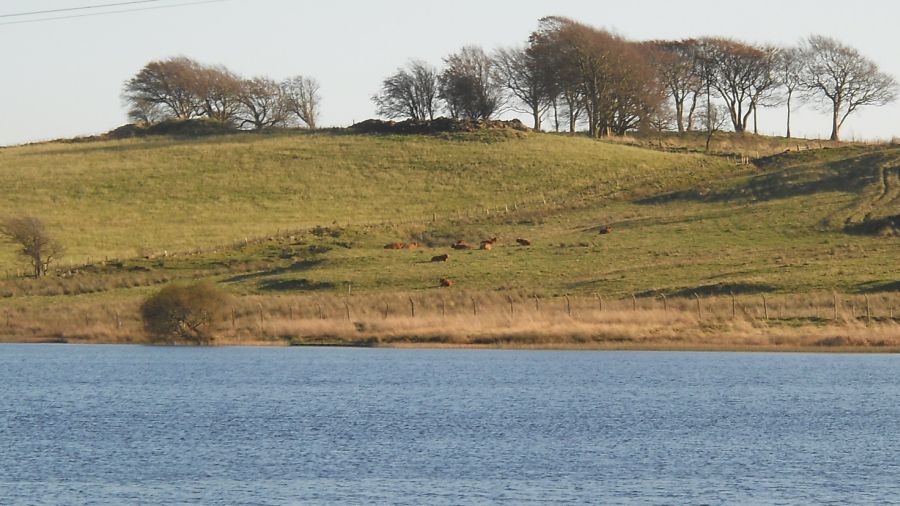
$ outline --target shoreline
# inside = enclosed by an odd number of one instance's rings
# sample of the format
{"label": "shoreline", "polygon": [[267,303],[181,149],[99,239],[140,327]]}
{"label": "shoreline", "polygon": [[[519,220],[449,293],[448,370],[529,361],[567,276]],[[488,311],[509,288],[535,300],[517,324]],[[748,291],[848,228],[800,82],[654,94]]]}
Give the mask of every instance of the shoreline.
{"label": "shoreline", "polygon": [[169,344],[138,340],[126,342],[118,341],[51,338],[9,339],[0,337],[0,345],[76,345],[81,346],[102,345],[202,348],[238,348],[242,347],[275,348],[340,348],[418,350],[493,350],[516,351],[609,351],[726,353],[805,353],[828,354],[900,354],[900,346],[850,345],[829,346],[815,345],[789,345],[736,343],[732,344],[714,343],[633,343],[614,342],[572,343],[542,343],[538,344],[514,343],[485,344],[481,343],[445,343],[400,341],[385,343],[369,344],[361,342],[325,342],[293,343],[286,341],[258,340],[225,340],[207,345]]}

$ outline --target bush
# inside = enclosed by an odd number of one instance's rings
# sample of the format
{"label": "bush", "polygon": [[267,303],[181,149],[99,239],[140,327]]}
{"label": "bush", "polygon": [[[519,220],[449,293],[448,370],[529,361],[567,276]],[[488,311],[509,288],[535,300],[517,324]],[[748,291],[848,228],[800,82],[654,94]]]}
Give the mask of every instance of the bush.
{"label": "bush", "polygon": [[228,296],[210,281],[189,285],[170,285],[146,300],[141,307],[141,314],[146,330],[155,338],[161,338],[171,342],[179,339],[195,344],[209,344],[214,338],[212,333],[215,329],[215,323],[221,320],[228,305]]}

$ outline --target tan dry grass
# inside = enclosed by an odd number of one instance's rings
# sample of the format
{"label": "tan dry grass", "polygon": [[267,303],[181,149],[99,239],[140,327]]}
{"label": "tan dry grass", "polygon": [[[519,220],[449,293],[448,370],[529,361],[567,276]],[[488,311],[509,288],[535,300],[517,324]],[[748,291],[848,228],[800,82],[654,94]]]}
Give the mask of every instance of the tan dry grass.
{"label": "tan dry grass", "polygon": [[[870,294],[870,318],[839,309],[837,320],[806,315],[816,303],[831,300],[831,296],[782,296],[780,317],[772,310],[768,321],[746,307],[731,316],[731,297],[701,298],[701,313],[696,312],[696,299],[669,299],[668,310],[651,306],[659,301],[637,300],[616,300],[605,301],[601,310],[598,299],[580,297],[545,299],[528,298],[525,294],[456,292],[446,293],[341,296],[240,297],[224,320],[218,323],[217,345],[319,345],[556,348],[635,349],[674,349],[880,351],[900,351],[900,318],[874,312],[872,299],[885,303],[897,303],[898,294]],[[97,302],[38,309],[28,305],[0,313],[0,339],[7,341],[53,341],[103,343],[150,343],[136,311],[140,301],[124,302]],[[845,302],[858,303],[862,297],[843,297]],[[749,304],[745,296],[737,300]]]}

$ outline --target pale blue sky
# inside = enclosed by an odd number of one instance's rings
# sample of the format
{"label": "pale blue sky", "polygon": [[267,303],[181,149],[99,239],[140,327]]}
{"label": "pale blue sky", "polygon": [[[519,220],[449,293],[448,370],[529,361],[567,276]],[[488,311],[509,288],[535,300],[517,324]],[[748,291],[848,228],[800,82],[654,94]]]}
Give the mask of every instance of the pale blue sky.
{"label": "pale blue sky", "polygon": [[[900,31],[896,27],[900,9],[894,2],[782,1],[731,2],[700,0],[693,1],[459,0],[443,2],[403,0],[385,1],[227,0],[223,2],[110,15],[21,24],[2,24],[27,18],[0,18],[0,41],[5,66],[0,81],[0,145],[104,132],[127,121],[119,99],[122,83],[149,61],[181,54],[206,63],[220,63],[246,76],[265,75],[278,79],[299,73],[315,77],[322,83],[323,126],[343,126],[375,115],[370,96],[377,91],[382,78],[413,56],[439,65],[442,57],[466,44],[479,44],[487,49],[524,42],[540,16],[559,14],[612,30],[633,39],[676,38],[718,34],[750,41],[791,44],[813,32],[833,36],[857,48],[894,76],[900,76]],[[889,138],[900,135],[900,104],[867,110],[850,117],[842,133],[845,138]],[[116,0],[0,0],[0,14],[111,3]],[[826,137],[830,133],[828,118],[806,107],[795,113],[794,134]],[[783,134],[784,112],[781,108],[761,115],[761,132]],[[167,0],[149,5],[187,4],[196,0]]]}

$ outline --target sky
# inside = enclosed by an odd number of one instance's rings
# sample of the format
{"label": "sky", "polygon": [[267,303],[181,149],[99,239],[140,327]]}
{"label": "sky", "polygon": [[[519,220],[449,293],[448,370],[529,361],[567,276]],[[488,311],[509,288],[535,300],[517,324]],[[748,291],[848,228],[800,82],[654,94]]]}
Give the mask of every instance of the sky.
{"label": "sky", "polygon": [[[812,33],[828,35],[854,47],[895,77],[900,76],[899,34],[900,2],[776,1],[762,0],[746,3],[698,0],[667,1],[487,0],[455,0],[447,3],[422,0],[228,0],[199,3],[195,0],[163,0],[102,9],[22,17],[9,14],[114,3],[125,0],[0,0],[0,41],[4,64],[0,85],[0,146],[101,133],[128,122],[120,97],[123,83],[150,61],[180,55],[211,64],[221,64],[246,77],[262,75],[277,79],[300,74],[316,77],[321,84],[323,126],[344,126],[375,116],[371,96],[378,91],[381,80],[413,57],[439,66],[443,57],[470,43],[488,49],[523,44],[541,16],[560,15],[613,31],[633,40],[672,39],[710,35],[731,37],[751,42],[793,45]],[[885,107],[864,109],[850,117],[841,132],[844,139],[890,139],[900,135],[900,102]],[[794,135],[825,138],[830,134],[829,117],[807,105],[794,112],[792,126]],[[760,113],[760,133],[784,135],[785,111],[781,107]],[[145,9],[101,15],[23,23],[41,17],[66,16],[133,9]]]}

